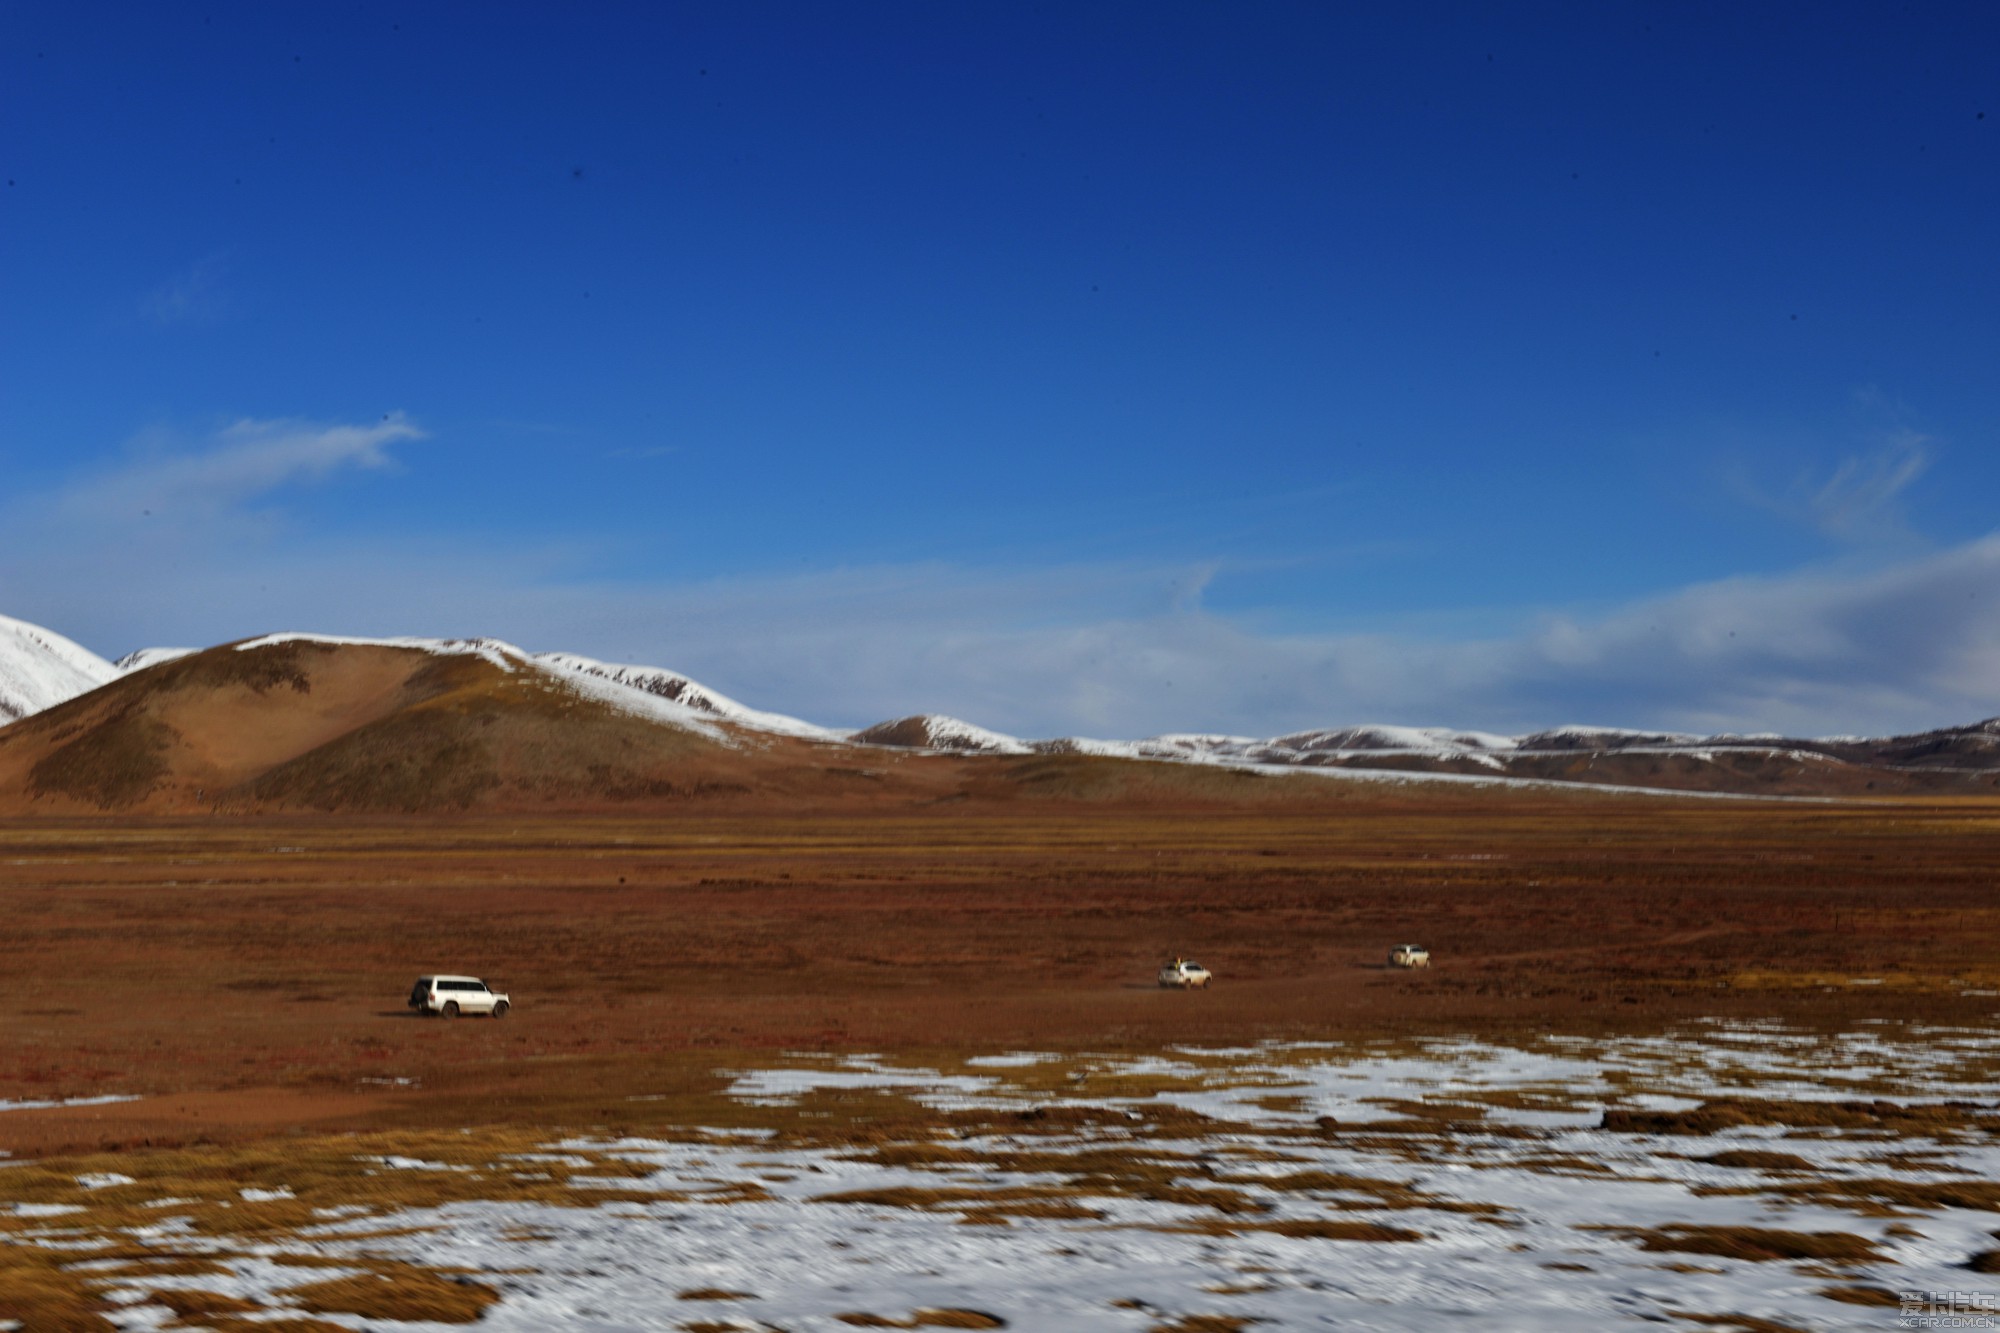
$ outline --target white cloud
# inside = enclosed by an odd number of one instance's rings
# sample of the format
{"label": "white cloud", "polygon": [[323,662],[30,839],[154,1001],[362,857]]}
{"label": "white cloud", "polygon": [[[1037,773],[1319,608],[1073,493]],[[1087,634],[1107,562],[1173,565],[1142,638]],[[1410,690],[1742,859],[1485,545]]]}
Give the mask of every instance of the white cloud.
{"label": "white cloud", "polygon": [[[486,544],[316,538],[252,519],[252,507],[282,487],[388,463],[393,446],[421,433],[394,416],[366,427],[244,422],[195,454],[148,454],[53,497],[27,497],[0,518],[0,612],[38,622],[112,655],[152,643],[210,642],[286,628],[365,634],[499,635],[527,646],[675,667],[751,704],[832,724],[861,725],[911,711],[944,711],[1015,734],[1136,736],[1174,729],[1262,734],[1374,720],[1524,730],[1571,721],[1709,731],[1864,732],[1916,729],[2000,713],[2000,536],[1868,568],[1839,564],[1697,585],[1591,616],[1523,611],[1501,633],[1268,633],[1249,620],[1204,610],[1199,595],[1216,572],[1210,563],[1097,562],[1056,567],[969,568],[941,562],[691,581],[599,582],[565,574],[571,553],[495,538]],[[204,518],[158,526],[130,516],[153,500]]]}
{"label": "white cloud", "polygon": [[207,447],[192,452],[158,444],[145,453],[87,477],[45,501],[71,521],[120,523],[145,515],[166,520],[208,520],[292,484],[317,482],[344,468],[379,469],[391,465],[390,445],[423,438],[425,434],[400,413],[390,413],[370,426],[329,425],[293,420],[242,420],[222,430]]}
{"label": "white cloud", "polygon": [[1899,496],[1928,469],[1930,458],[1924,437],[1908,431],[1899,432],[1874,454],[1845,458],[1826,479],[1804,478],[1796,490],[1804,512],[1822,533],[1839,541],[1858,542],[1902,534],[1904,525]]}
{"label": "white cloud", "polygon": [[[1904,510],[1909,489],[1927,473],[1934,459],[1931,439],[1908,425],[1909,409],[1871,388],[1856,393],[1851,409],[1858,446],[1837,461],[1800,467],[1788,483],[1773,485],[1741,460],[1726,467],[1723,479],[1736,498],[1849,547],[1913,546],[1917,543]],[[1760,453],[1788,447],[1786,440],[1760,440]]]}

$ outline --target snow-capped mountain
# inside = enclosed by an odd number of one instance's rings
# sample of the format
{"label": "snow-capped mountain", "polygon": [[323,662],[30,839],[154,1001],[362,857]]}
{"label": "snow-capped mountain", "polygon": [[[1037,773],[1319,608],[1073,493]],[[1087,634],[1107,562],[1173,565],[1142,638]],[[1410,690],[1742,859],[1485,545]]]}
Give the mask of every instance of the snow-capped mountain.
{"label": "snow-capped mountain", "polygon": [[884,722],[850,734],[847,738],[856,743],[884,745],[893,747],[957,752],[1022,755],[1034,752],[1034,747],[1018,739],[947,716],[924,714]]}
{"label": "snow-capped mountain", "polygon": [[0,725],[53,706],[94,689],[117,677],[119,670],[116,666],[63,636],[28,623],[0,616]]}
{"label": "snow-capped mountain", "polygon": [[[725,736],[714,724],[722,720],[752,729],[788,734],[786,726],[816,730],[794,719],[752,711],[673,673],[644,668],[611,666],[572,654],[533,654],[505,641],[488,637],[443,639],[415,637],[372,638],[287,632],[244,641],[235,645],[240,652],[287,642],[305,642],[339,646],[409,649],[441,656],[474,656],[508,673],[533,672],[549,677],[571,691],[648,720],[717,739]],[[769,726],[749,721],[758,718]]]}
{"label": "snow-capped mountain", "polygon": [[[248,641],[240,649],[294,640],[477,655],[506,672],[547,676],[548,684],[613,706],[620,711],[738,748],[763,736],[832,746],[864,745],[972,756],[1070,755],[1272,769],[1284,768],[1727,791],[1818,792],[1984,789],[2000,786],[2000,719],[1904,737],[1799,739],[1762,735],[1698,735],[1574,725],[1514,736],[1461,729],[1375,725],[1309,730],[1269,738],[1174,732],[1134,741],[1071,737],[1031,741],[937,714],[911,715],[851,732],[749,707],[678,672],[651,666],[608,663],[566,652],[532,653],[495,639],[356,638],[285,633]],[[0,726],[115,680],[169,664],[195,650],[147,648],[110,663],[48,630],[0,617]]]}

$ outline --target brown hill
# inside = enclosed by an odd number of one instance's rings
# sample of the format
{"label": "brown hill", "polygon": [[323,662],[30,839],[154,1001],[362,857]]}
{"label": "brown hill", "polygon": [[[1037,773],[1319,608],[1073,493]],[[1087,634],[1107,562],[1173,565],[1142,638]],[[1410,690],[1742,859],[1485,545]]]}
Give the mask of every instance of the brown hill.
{"label": "brown hill", "polygon": [[798,811],[813,808],[1034,800],[1184,804],[1350,800],[1363,790],[1358,784],[1306,777],[1271,779],[1223,768],[1077,756],[1010,757],[905,751],[774,734],[699,714],[649,716],[646,705],[539,663],[497,645],[417,646],[293,639],[218,647],[146,668],[0,730],[0,815],[294,811],[434,813],[475,810],[662,810],[725,806]]}
{"label": "brown hill", "polygon": [[555,673],[485,652],[441,654],[419,648],[293,640],[243,648],[227,645],[155,666],[0,730],[0,810],[45,812],[300,809],[410,811],[666,800],[784,786],[788,778],[815,768],[802,743],[766,736],[749,740],[717,725],[703,731],[673,726],[619,709],[569,685]]}

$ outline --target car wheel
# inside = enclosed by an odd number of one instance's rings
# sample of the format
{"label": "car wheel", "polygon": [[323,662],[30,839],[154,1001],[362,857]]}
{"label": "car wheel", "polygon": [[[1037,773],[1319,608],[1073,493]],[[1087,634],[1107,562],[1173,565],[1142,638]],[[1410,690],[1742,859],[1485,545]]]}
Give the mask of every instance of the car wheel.
{"label": "car wheel", "polygon": [[456,1001],[446,1002],[440,1011],[442,1018],[453,1019],[460,1015],[460,1007]]}
{"label": "car wheel", "polygon": [[498,1002],[493,1006],[492,1013],[492,1017],[496,1019],[503,1018],[508,1013],[510,1006],[508,1002],[503,1000]]}

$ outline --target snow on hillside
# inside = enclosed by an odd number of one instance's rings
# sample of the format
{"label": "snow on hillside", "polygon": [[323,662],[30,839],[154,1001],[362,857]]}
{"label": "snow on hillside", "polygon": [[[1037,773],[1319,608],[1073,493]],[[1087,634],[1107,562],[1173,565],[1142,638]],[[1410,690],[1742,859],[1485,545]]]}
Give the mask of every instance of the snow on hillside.
{"label": "snow on hillside", "polygon": [[1437,728],[1415,728],[1373,725],[1296,733],[1270,739],[1208,734],[1167,734],[1130,742],[1076,739],[1037,743],[1035,749],[1143,759],[1235,764],[1296,765],[1314,758],[1414,756],[1430,759],[1466,759],[1489,768],[1501,767],[1492,754],[1515,749],[1515,738],[1486,733]]}
{"label": "snow on hillside", "polygon": [[1340,729],[1303,732],[1275,738],[1268,745],[1307,752],[1387,751],[1441,755],[1454,755],[1517,748],[1516,738],[1488,733],[1435,728],[1376,725],[1365,725]]}
{"label": "snow on hillside", "polygon": [[977,726],[959,719],[940,715],[929,715],[924,720],[930,734],[931,744],[937,748],[1007,754],[1026,754],[1032,752],[1030,747],[1020,739]]}
{"label": "snow on hillside", "polygon": [[[1206,733],[1169,733],[1131,741],[1073,737],[1028,741],[941,714],[917,714],[849,732],[750,707],[667,668],[604,662],[568,652],[530,653],[495,638],[369,638],[285,632],[244,641],[238,650],[294,640],[414,649],[441,654],[478,656],[505,671],[544,674],[565,689],[641,717],[734,745],[757,733],[835,744],[852,743],[961,754],[1072,754],[1275,770],[1283,768],[1336,769],[1408,780],[1445,779],[1544,782],[1566,771],[1561,764],[1576,756],[1663,756],[1741,771],[1748,757],[1819,768],[1842,763],[1910,765],[1985,771],[2000,743],[2000,719],[1912,736],[1799,740],[1764,734],[1697,735],[1574,724],[1517,736],[1454,728],[1369,725],[1301,731],[1269,738]],[[113,664],[44,629],[0,617],[0,724],[54,705],[124,674],[169,662],[198,649],[156,648],[134,652]],[[1617,772],[1596,778],[1596,784],[1619,785]]]}
{"label": "snow on hillside", "polygon": [[191,655],[201,650],[193,648],[146,648],[135,651],[117,659],[113,664],[120,674],[129,674]]}
{"label": "snow on hillside", "polygon": [[1017,738],[992,731],[952,717],[932,714],[924,714],[881,723],[850,735],[848,739],[860,743],[945,751],[1017,755],[1033,754],[1037,748]]}
{"label": "snow on hillside", "polygon": [[113,664],[64,637],[29,623],[0,616],[0,725],[46,709],[98,688],[120,674]]}
{"label": "snow on hillside", "polygon": [[344,645],[412,649],[444,656],[476,656],[511,674],[525,669],[548,677],[567,690],[639,717],[704,736],[728,744],[731,738],[713,724],[717,719],[688,704],[620,682],[603,673],[587,670],[573,663],[599,664],[561,654],[532,655],[512,644],[493,638],[434,639],[414,637],[370,638],[290,632],[263,636],[236,644],[238,652],[273,644],[297,641]]}
{"label": "snow on hillside", "polygon": [[335,635],[303,632],[280,632],[242,641],[234,645],[236,651],[248,651],[267,646],[293,642],[305,642],[341,646],[379,647],[411,649],[447,656],[469,655],[478,657],[512,674],[518,664],[528,661],[529,655],[516,646],[497,639],[481,637],[444,639],[405,636],[385,638]]}
{"label": "snow on hillside", "polygon": [[1515,738],[1516,748],[1525,751],[1561,751],[1621,749],[1636,746],[1684,746],[1716,740],[1685,733],[1646,731],[1621,728],[1571,724]]}
{"label": "snow on hillside", "polygon": [[605,663],[575,654],[554,652],[535,654],[531,660],[542,665],[603,680],[687,707],[713,718],[757,730],[826,741],[845,740],[849,733],[816,725],[789,716],[752,709],[681,674],[657,667]]}

